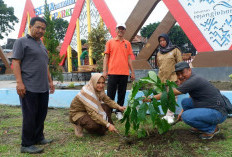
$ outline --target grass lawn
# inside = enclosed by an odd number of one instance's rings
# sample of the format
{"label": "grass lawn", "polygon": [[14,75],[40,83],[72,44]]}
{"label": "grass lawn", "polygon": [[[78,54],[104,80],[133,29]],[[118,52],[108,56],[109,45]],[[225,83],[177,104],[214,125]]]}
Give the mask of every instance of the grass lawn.
{"label": "grass lawn", "polygon": [[[200,140],[197,135],[191,134],[188,130],[190,127],[181,122],[172,127],[170,131],[160,136],[156,131],[145,138],[137,139],[135,136],[131,135],[132,143],[127,143],[116,134],[108,132],[103,137],[87,134],[82,138],[76,138],[71,124],[68,119],[68,109],[49,109],[45,124],[45,137],[53,139],[55,141],[51,144],[38,147],[44,147],[45,149],[44,153],[35,156],[65,156],[69,157],[76,156],[92,156],[96,157],[101,156],[123,156],[151,156],[164,157],[168,156],[173,157],[212,157],[216,156],[225,157],[232,157],[232,119],[230,118],[226,120],[223,124],[219,125],[222,131],[211,140]],[[21,133],[22,115],[20,107],[15,107],[3,105],[0,105],[0,156],[34,156],[34,155],[20,153]],[[123,134],[124,132],[124,125],[117,122],[114,113],[113,118],[117,129]]]}

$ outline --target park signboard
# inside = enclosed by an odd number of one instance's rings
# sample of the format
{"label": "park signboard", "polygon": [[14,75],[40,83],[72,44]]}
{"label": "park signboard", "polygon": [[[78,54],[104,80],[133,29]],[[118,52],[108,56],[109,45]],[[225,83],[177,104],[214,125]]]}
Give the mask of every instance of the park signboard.
{"label": "park signboard", "polygon": [[[51,15],[53,19],[69,17],[70,16],[72,16],[73,11],[75,3],[76,3],[76,0],[66,0],[56,3],[53,2],[48,4],[49,11],[52,12]],[[40,16],[40,15],[44,14],[44,6],[40,6],[36,8],[35,7],[35,12],[36,16]]]}
{"label": "park signboard", "polygon": [[195,47],[198,52],[213,51],[231,50],[232,48],[232,1],[230,0],[225,1],[215,0],[163,0],[166,5],[184,31]]}

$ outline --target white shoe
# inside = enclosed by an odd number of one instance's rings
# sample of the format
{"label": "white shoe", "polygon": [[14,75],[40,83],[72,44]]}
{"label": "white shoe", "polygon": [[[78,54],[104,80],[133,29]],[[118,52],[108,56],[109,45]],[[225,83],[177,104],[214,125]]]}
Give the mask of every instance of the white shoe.
{"label": "white shoe", "polygon": [[116,116],[118,120],[121,120],[123,117],[122,113],[120,112],[116,112]]}
{"label": "white shoe", "polygon": [[170,124],[174,123],[174,117],[172,116],[166,116],[168,115],[165,116],[161,119],[164,119]]}

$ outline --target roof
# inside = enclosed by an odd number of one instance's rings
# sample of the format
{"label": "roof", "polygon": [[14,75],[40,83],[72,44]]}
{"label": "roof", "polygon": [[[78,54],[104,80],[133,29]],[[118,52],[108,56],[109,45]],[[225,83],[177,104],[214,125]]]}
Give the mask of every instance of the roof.
{"label": "roof", "polygon": [[131,43],[146,43],[147,42],[147,38],[145,38],[139,35],[136,35],[133,39]]}
{"label": "roof", "polygon": [[[9,59],[12,58],[13,52],[12,51],[8,53],[3,53],[5,56],[6,57]],[[0,58],[1,60],[1,56]]]}

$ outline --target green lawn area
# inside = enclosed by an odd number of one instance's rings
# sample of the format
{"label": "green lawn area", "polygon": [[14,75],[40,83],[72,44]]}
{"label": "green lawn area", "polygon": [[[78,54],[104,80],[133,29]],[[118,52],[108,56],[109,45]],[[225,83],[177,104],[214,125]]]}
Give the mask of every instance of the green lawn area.
{"label": "green lawn area", "polygon": [[[104,156],[108,157],[113,156],[133,156],[133,157],[137,156],[178,157],[218,157],[216,156],[225,157],[232,157],[232,119],[228,118],[223,124],[219,125],[222,131],[211,140],[200,140],[197,135],[191,134],[188,130],[190,127],[181,122],[172,127],[170,131],[162,135],[160,135],[155,131],[147,137],[139,139],[133,135],[129,136],[133,143],[128,144],[116,134],[108,132],[105,136],[98,136],[87,134],[87,132],[83,138],[76,138],[71,124],[68,117],[69,111],[68,109],[49,109],[45,124],[45,138],[54,139],[54,143],[40,147],[45,147],[44,153],[35,156],[65,156],[69,157],[76,156],[85,156],[83,157],[92,156]],[[0,156],[34,156],[34,155],[20,153],[21,133],[22,115],[20,107],[16,107],[3,105],[0,105]],[[113,119],[118,130],[123,134],[124,132],[124,124],[119,123],[116,119],[113,113]]]}

